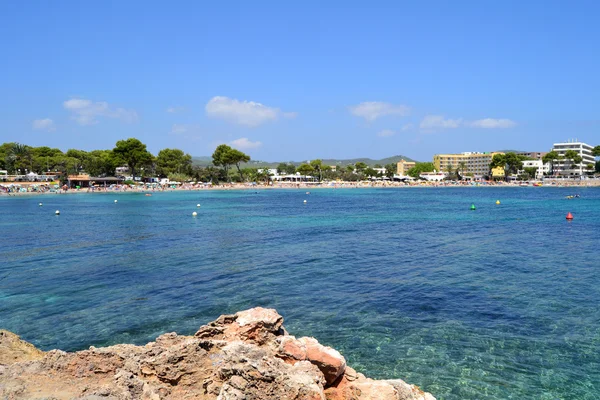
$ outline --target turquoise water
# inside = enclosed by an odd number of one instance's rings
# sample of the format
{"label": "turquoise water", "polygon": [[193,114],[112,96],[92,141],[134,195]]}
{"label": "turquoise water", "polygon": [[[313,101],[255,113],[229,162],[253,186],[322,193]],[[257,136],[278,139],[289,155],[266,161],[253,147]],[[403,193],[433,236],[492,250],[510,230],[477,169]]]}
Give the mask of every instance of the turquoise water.
{"label": "turquoise water", "polygon": [[[74,350],[123,342],[142,344],[169,330],[191,335],[198,327],[222,314],[256,306],[274,307],[286,318],[285,327],[296,336],[309,335],[340,350],[355,369],[375,378],[400,377],[433,393],[439,399],[599,399],[600,389],[600,189],[520,188],[410,188],[402,189],[314,189],[310,195],[296,190],[158,193],[149,198],[141,194],[54,195],[0,199],[0,236],[2,240],[0,271],[0,327],[16,332],[42,349]],[[581,199],[565,200],[565,195],[581,193]],[[564,217],[570,210],[576,218],[568,223]],[[478,210],[468,210],[472,202]]]}

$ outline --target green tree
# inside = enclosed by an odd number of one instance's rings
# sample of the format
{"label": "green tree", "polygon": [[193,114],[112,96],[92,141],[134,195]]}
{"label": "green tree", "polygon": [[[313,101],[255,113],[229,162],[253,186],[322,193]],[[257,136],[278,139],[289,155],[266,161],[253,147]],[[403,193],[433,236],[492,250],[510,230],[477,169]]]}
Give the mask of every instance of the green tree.
{"label": "green tree", "polygon": [[582,158],[578,152],[574,150],[567,150],[564,155],[564,159],[568,161],[569,163],[569,169],[573,169],[573,167],[577,167],[582,161]]}
{"label": "green tree", "polygon": [[592,153],[595,157],[600,157],[600,145],[598,145],[593,148]]}
{"label": "green tree", "polygon": [[504,172],[505,180],[508,180],[508,176],[511,174],[517,174],[519,170],[523,170],[523,163],[519,156],[515,153],[510,152],[505,154],[496,154],[494,155],[490,164],[490,169],[499,167],[503,168]]}
{"label": "green tree", "polygon": [[309,164],[302,164],[295,170],[298,172],[302,175],[306,175],[311,176],[315,173],[314,167]]}
{"label": "green tree", "polygon": [[460,173],[461,177],[465,175],[465,171],[467,166],[466,163],[467,162],[462,161],[458,163],[458,167],[457,172],[460,171]]}
{"label": "green tree", "polygon": [[366,163],[362,162],[357,162],[354,167],[358,173],[361,173],[368,167]]}
{"label": "green tree", "polygon": [[236,149],[232,149],[230,153],[230,157],[232,162],[236,167],[240,176],[242,181],[244,181],[244,176],[240,168],[240,164],[249,162],[251,158],[250,156]]}
{"label": "green tree", "polygon": [[231,160],[228,153],[232,150],[231,147],[225,144],[220,144],[215,150],[212,155],[212,162],[214,166],[221,167],[224,169],[226,176],[231,164]]}
{"label": "green tree", "polygon": [[244,153],[225,144],[220,144],[216,149],[212,156],[213,160],[213,165],[224,167],[226,174],[231,166],[235,165],[237,169],[241,179],[244,180],[244,175],[240,168],[240,164],[250,161],[250,156]]}
{"label": "green tree", "polygon": [[535,179],[538,169],[537,167],[524,167],[523,170],[524,171],[524,175],[526,175],[527,180],[531,179]]}
{"label": "green tree", "polygon": [[161,150],[156,157],[156,169],[157,175],[164,177],[174,173],[179,173],[187,175],[192,175],[192,158],[190,154],[185,154],[182,150],[165,148]]}
{"label": "green tree", "polygon": [[284,174],[286,171],[288,165],[286,164],[288,163],[280,163],[277,167],[277,173],[280,174]]}
{"label": "green tree", "polygon": [[385,175],[387,177],[390,179],[393,179],[395,172],[396,174],[397,169],[397,165],[393,163],[389,163],[384,166],[385,170],[386,170]]}
{"label": "green tree", "polygon": [[18,143],[12,143],[10,146],[6,156],[6,160],[7,168],[10,173],[20,172],[21,174],[25,174],[25,169],[32,170],[32,166],[31,147]]}
{"label": "green tree", "polygon": [[322,181],[322,171],[323,167],[322,160],[318,159],[310,161],[310,164],[319,175],[319,181]]}
{"label": "green tree", "polygon": [[295,165],[294,165],[290,163],[290,164],[287,165],[285,172],[288,174],[294,174],[296,173],[296,169]]}
{"label": "green tree", "polygon": [[595,165],[594,163],[590,163],[586,165],[587,173],[592,174],[593,174],[595,169]]}
{"label": "green tree", "polygon": [[270,180],[272,175],[268,168],[267,169],[266,167],[259,170],[257,170],[256,179],[258,181],[265,181],[267,184]]}
{"label": "green tree", "polygon": [[374,170],[376,169],[369,167],[368,167],[364,170],[364,174],[370,178],[377,177],[378,175],[377,171]]}
{"label": "green tree", "polygon": [[193,179],[192,177],[184,173],[172,172],[168,174],[167,178],[172,182],[179,182],[183,183],[192,181]]}
{"label": "green tree", "polygon": [[560,159],[559,153],[555,151],[551,151],[547,153],[542,157],[542,162],[545,164],[549,164],[549,166],[550,174],[554,174],[554,163]]}
{"label": "green tree", "polygon": [[135,179],[137,168],[142,168],[153,162],[153,155],[146,150],[146,145],[136,138],[130,138],[126,140],[121,140],[116,143],[116,146],[113,150],[114,155],[118,158],[116,159],[126,164],[131,172],[134,179]]}
{"label": "green tree", "polygon": [[114,176],[116,167],[120,164],[118,159],[111,150],[95,150],[88,153],[88,155],[84,169],[92,176],[100,177],[101,176]]}
{"label": "green tree", "polygon": [[421,173],[426,172],[432,172],[436,169],[435,168],[434,164],[431,162],[426,162],[422,163],[416,163],[415,166],[408,170],[407,173],[410,176],[414,178],[419,178]]}
{"label": "green tree", "polygon": [[595,165],[595,171],[596,173],[600,173],[600,161],[597,161]]}

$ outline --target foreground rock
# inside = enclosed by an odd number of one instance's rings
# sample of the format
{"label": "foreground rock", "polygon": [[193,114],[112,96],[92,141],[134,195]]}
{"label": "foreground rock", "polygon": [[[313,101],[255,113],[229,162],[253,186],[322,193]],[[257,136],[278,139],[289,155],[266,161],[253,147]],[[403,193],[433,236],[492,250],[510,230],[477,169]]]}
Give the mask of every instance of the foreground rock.
{"label": "foreground rock", "polygon": [[322,345],[312,338],[296,338],[287,334],[282,326],[283,318],[273,309],[255,308],[232,315],[225,315],[199,329],[193,337],[167,333],[144,346],[118,345],[70,353],[54,350],[44,353],[7,331],[0,331],[0,399],[79,399],[83,400],[184,399],[250,400],[267,399],[312,400],[366,400],[385,399],[408,400],[435,400],[433,396],[400,380],[377,381],[369,379],[347,366],[344,357],[334,349]]}

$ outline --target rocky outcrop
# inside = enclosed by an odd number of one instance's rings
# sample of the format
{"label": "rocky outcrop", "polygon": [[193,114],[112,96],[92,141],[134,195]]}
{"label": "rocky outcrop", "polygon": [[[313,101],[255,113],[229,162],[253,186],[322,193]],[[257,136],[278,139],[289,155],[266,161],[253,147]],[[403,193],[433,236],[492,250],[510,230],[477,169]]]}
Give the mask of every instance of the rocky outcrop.
{"label": "rocky outcrop", "polygon": [[334,349],[320,344],[313,338],[296,338],[287,334],[283,326],[283,319],[274,309],[254,308],[231,315],[225,315],[200,328],[193,337],[168,333],[143,346],[121,344],[104,348],[91,347],[87,350],[71,353],[55,350],[44,353],[7,331],[0,331],[0,398],[9,400],[16,399],[144,400],[181,399],[254,400],[263,399],[312,400],[367,400],[384,399],[407,400],[435,400],[433,396],[400,380],[379,381],[370,379],[348,367],[343,356]]}

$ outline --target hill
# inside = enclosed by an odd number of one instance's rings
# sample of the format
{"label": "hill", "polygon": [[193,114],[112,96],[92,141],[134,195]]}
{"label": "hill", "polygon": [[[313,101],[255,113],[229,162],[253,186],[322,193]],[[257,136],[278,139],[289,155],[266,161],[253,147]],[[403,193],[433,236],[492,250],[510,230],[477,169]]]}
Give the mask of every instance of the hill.
{"label": "hill", "polygon": [[[379,164],[383,166],[390,163],[396,163],[400,160],[403,159],[407,161],[415,161],[414,159],[401,155],[397,155],[381,159],[359,158],[349,159],[322,159],[324,165],[352,165],[358,162],[363,162],[369,166],[373,166]],[[277,161],[273,162],[257,160],[252,160],[244,166],[276,168],[281,162],[291,163],[297,166],[311,160],[297,161]],[[205,167],[212,164],[212,158],[208,156],[202,156],[196,157],[197,156],[191,158],[194,165]]]}

